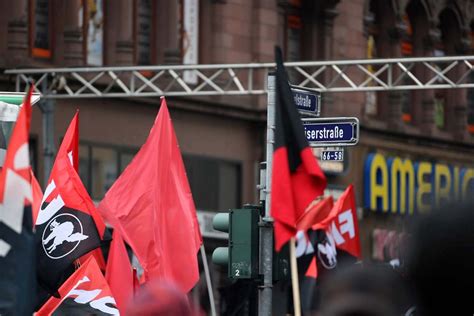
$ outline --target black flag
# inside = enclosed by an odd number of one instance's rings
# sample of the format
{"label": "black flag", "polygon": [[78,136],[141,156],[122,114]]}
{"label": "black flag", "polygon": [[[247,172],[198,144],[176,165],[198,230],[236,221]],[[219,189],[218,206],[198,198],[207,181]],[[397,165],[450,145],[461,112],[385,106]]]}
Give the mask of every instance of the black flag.
{"label": "black flag", "polygon": [[36,236],[38,259],[38,276],[39,284],[50,293],[55,294],[58,288],[67,277],[72,264],[77,259],[101,245],[101,240],[105,231],[105,226],[73,165],[74,157],[74,152],[77,152],[77,128],[78,122],[76,114],[67,131],[57,155],[44,196],[42,204],[36,220]]}
{"label": "black flag", "polygon": [[332,203],[332,199],[327,199],[320,203],[315,209],[319,214],[313,218],[320,218],[325,215],[325,219],[311,223],[304,216],[299,222],[301,230],[297,235],[298,244],[296,253],[298,260],[298,270],[301,293],[301,299],[302,311],[310,313],[318,309],[320,296],[319,293],[319,284],[334,271],[346,265],[352,265],[356,263],[361,256],[358,225],[353,187],[351,184],[345,191],[328,212],[328,208]]}

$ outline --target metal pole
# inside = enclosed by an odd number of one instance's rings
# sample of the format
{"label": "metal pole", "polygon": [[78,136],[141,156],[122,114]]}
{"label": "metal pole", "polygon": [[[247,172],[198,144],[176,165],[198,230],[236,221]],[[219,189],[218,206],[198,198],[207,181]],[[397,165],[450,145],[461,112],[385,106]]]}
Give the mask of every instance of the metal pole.
{"label": "metal pole", "polygon": [[272,315],[272,309],[273,259],[273,220],[270,214],[271,175],[272,173],[272,162],[274,138],[275,118],[275,75],[269,74],[267,78],[267,133],[266,154],[265,191],[265,215],[262,219],[260,227],[260,251],[260,259],[263,277],[263,283],[259,288],[259,315]]}
{"label": "metal pole", "polygon": [[[54,141],[54,105],[55,101],[53,99],[45,98],[40,101],[40,108],[42,112],[43,144],[43,161],[44,171],[43,184],[45,188],[47,186],[51,170],[53,165],[54,159],[55,146]],[[46,92],[47,86],[47,80],[42,81],[42,90]]]}
{"label": "metal pole", "polygon": [[204,244],[202,244],[200,248],[203,265],[205,273],[206,280],[208,291],[210,303],[211,310],[211,314],[212,316],[216,316],[215,302],[214,298],[212,285],[211,282],[209,269],[208,265],[207,258],[204,246]]}

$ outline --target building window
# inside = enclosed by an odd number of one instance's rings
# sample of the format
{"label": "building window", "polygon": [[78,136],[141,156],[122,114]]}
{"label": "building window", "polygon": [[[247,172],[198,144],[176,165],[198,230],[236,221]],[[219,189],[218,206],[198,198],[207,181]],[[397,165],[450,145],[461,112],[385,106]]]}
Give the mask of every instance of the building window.
{"label": "building window", "polygon": [[153,1],[149,0],[136,0],[135,29],[136,38],[135,42],[136,64],[141,65],[150,65],[152,62],[152,26],[152,21],[154,9]]}
{"label": "building window", "polygon": [[87,33],[86,49],[87,53],[86,57],[86,61],[88,65],[100,66],[103,65],[104,53],[104,0],[88,0],[86,3],[87,13],[85,17],[86,23]]}
{"label": "building window", "polygon": [[[301,53],[302,49],[302,29],[303,25],[300,5],[302,4],[292,1],[294,3],[290,3],[285,16],[284,42],[285,52],[285,56],[287,61],[301,61],[302,59]],[[298,72],[295,70],[289,70],[288,74],[290,82],[297,82],[299,78],[298,77]]]}
{"label": "building window", "polygon": [[[407,21],[409,21],[409,28],[411,31],[411,43],[412,57],[431,56],[433,53],[433,46],[434,37],[430,30],[431,26],[430,24],[427,10],[421,1],[411,0],[406,7]],[[403,114],[405,118],[405,122],[408,122],[414,125],[420,125],[424,119],[425,113],[423,109],[423,102],[435,102],[432,99],[431,91],[423,90],[419,91],[415,90],[410,92],[410,96],[409,100],[404,107]],[[412,70],[417,78],[424,80],[430,75],[423,66],[417,65]],[[406,75],[403,79],[410,84],[416,83]]]}
{"label": "building window", "polygon": [[113,146],[91,144],[81,142],[79,149],[79,172],[81,179],[93,200],[101,200],[105,194],[119,176],[134,157],[138,149],[125,148]]}
{"label": "building window", "polygon": [[212,158],[190,155],[183,155],[183,158],[187,173],[196,208],[201,210],[222,211],[241,206],[241,167],[240,163]]}
{"label": "building window", "polygon": [[[180,14],[180,27],[182,60],[183,64],[199,64],[199,0],[180,0],[179,6]],[[194,85],[198,83],[198,77],[196,71],[184,71],[183,78],[186,83]]]}
{"label": "building window", "polygon": [[52,10],[51,2],[47,0],[30,0],[30,38],[31,56],[39,58],[50,59],[52,55],[52,34],[51,8]]}
{"label": "building window", "polygon": [[289,61],[301,61],[301,45],[302,41],[301,39],[302,23],[302,19],[299,7],[294,6],[290,6],[287,12],[285,21],[286,25],[285,30],[285,41],[286,59]]}

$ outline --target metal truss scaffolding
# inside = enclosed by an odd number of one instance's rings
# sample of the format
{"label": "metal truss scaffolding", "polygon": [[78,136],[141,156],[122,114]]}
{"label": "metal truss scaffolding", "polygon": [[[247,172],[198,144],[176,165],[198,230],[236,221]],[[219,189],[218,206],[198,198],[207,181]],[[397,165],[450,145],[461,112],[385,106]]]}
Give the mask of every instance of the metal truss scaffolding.
{"label": "metal truss scaffolding", "polygon": [[[272,237],[272,219],[269,215],[269,207],[271,164],[271,155],[273,148],[274,118],[274,78],[268,75],[276,68],[274,63],[248,64],[182,65],[158,66],[75,68],[40,69],[13,69],[4,71],[7,75],[16,76],[16,91],[24,91],[27,84],[34,82],[36,90],[41,94],[42,100],[39,105],[43,113],[44,182],[47,183],[54,156],[54,99],[76,98],[88,98],[182,96],[239,95],[268,95],[267,125],[267,166],[266,181],[262,188],[266,202],[265,216],[260,224],[261,239],[260,244],[262,251],[260,258],[262,263],[263,283],[259,288],[259,315],[271,315],[272,307]],[[326,92],[350,92],[466,88],[474,88],[473,62],[474,56],[355,60],[312,62],[291,62],[285,64],[291,82],[294,86]]]}
{"label": "metal truss scaffolding", "polygon": [[[5,74],[16,76],[16,91],[24,91],[26,84],[33,80],[43,98],[77,98],[179,96],[228,95],[260,95],[266,93],[266,77],[275,67],[274,63],[183,65],[80,68],[25,69],[6,69]],[[318,90],[322,92],[341,92],[434,89],[467,88],[474,88],[474,76],[469,76],[473,72],[474,56],[473,56],[351,60],[312,62],[289,62],[285,64],[293,85]],[[194,82],[189,81],[188,77],[194,77]]]}

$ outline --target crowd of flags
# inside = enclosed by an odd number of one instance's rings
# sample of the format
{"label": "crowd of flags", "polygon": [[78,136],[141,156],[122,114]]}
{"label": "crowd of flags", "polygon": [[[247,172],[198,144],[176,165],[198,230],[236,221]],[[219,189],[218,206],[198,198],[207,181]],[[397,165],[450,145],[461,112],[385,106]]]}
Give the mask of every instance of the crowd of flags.
{"label": "crowd of flags", "polygon": [[[59,148],[44,194],[33,174],[29,162],[28,139],[31,116],[31,88],[27,94],[10,137],[3,167],[0,174],[0,267],[2,274],[0,281],[0,314],[31,315],[35,310],[38,315],[50,315],[56,311],[68,314],[78,310],[93,314],[116,315],[125,311],[130,300],[142,285],[154,279],[163,279],[172,282],[185,293],[190,291],[199,279],[197,253],[203,241],[196,216],[196,211],[177,140],[165,99],[162,97],[160,109],[146,141],[132,161],[108,191],[100,204],[96,207],[80,179],[78,171],[79,111],[74,115]],[[276,125],[272,177],[271,214],[275,221],[275,247],[278,252],[291,238],[296,237],[300,285],[304,294],[301,304],[304,310],[311,310],[317,299],[317,280],[342,261],[355,262],[361,256],[353,186],[349,186],[335,204],[332,197],[323,197],[327,181],[304,137],[303,129],[292,95],[280,53],[277,49],[276,94]],[[143,269],[143,274],[139,279],[136,269],[132,267],[126,245],[130,247]],[[109,244],[107,261],[101,248]],[[106,222],[113,227],[113,236],[106,227]]]}
{"label": "crowd of flags", "polygon": [[[154,279],[166,280],[175,284],[184,292],[190,291],[199,279],[197,253],[202,241],[190,188],[187,180],[183,162],[165,99],[161,101],[160,110],[146,142],[132,161],[108,192],[98,208],[93,202],[78,175],[79,112],[75,114],[65,134],[55,160],[44,194],[33,174],[29,163],[28,138],[31,117],[30,90],[27,94],[10,137],[9,143],[0,177],[0,268],[2,272],[0,283],[0,314],[31,315],[35,310],[37,315],[49,315],[55,312],[70,314],[76,311],[92,314],[116,315],[124,313],[130,300],[142,284]],[[140,280],[135,269],[131,265],[125,242],[130,246],[144,270]],[[101,247],[110,243],[106,262]],[[112,237],[106,227],[105,220],[114,228]]]}

